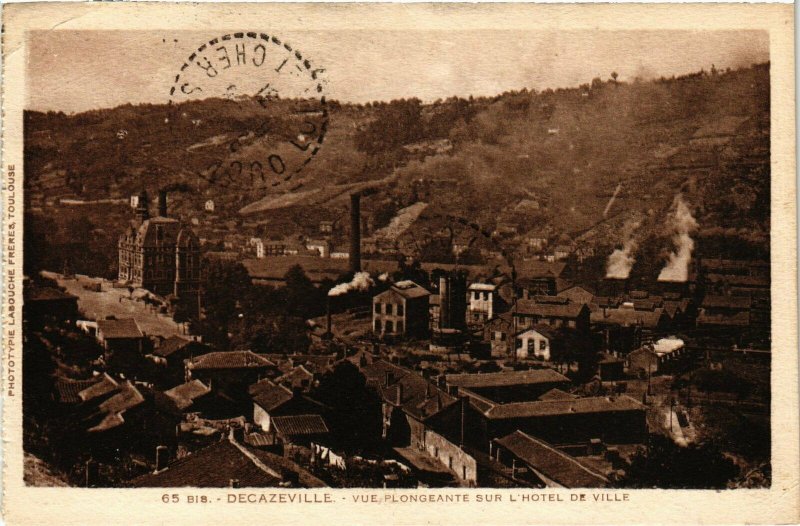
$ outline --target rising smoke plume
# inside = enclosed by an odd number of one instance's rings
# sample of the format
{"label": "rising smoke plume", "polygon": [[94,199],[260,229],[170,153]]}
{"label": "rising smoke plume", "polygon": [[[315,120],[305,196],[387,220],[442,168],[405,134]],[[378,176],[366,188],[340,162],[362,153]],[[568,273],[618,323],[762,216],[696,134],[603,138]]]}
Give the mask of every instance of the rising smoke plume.
{"label": "rising smoke plume", "polygon": [[369,290],[370,287],[374,286],[374,282],[368,272],[357,272],[349,283],[342,283],[335,286],[328,291],[328,296],[339,296],[354,291],[364,291]]}
{"label": "rising smoke plume", "polygon": [[626,223],[623,232],[625,237],[622,249],[615,249],[609,257],[607,261],[607,267],[606,278],[627,279],[635,262],[634,253],[638,245],[633,235],[634,232],[640,225],[639,221]]}
{"label": "rising smoke plume", "polygon": [[688,278],[689,265],[694,247],[694,241],[689,234],[699,226],[687,205],[679,193],[674,200],[674,212],[672,220],[672,224],[674,231],[673,240],[676,250],[670,254],[667,263],[658,276],[658,281],[666,281],[685,282]]}

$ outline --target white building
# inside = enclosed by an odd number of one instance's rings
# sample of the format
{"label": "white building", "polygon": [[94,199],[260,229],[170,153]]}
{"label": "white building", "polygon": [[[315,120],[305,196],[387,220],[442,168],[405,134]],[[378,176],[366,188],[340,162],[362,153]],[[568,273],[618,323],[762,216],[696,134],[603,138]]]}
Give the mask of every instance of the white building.
{"label": "white building", "polygon": [[204,207],[206,211],[210,212],[214,212],[215,210],[215,205],[213,200],[207,200],[205,203]]}
{"label": "white building", "polygon": [[468,323],[484,323],[494,317],[497,299],[497,286],[493,284],[481,283],[474,283],[468,288],[469,294],[468,319]]}
{"label": "white building", "polygon": [[516,340],[516,351],[518,359],[533,357],[546,361],[549,361],[551,357],[551,340],[548,332],[543,329],[536,329],[532,328],[518,333]]}

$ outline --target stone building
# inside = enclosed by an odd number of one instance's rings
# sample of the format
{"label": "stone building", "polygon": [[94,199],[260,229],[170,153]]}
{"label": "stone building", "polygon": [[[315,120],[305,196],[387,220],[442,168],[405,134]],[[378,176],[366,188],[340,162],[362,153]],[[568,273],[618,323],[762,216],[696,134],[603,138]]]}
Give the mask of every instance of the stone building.
{"label": "stone building", "polygon": [[119,262],[118,280],[163,296],[174,295],[192,313],[196,314],[199,308],[200,280],[200,257],[199,240],[190,227],[182,225],[179,220],[167,216],[167,194],[163,191],[159,192],[158,209],[158,216],[150,217],[147,192],[142,191],[138,198],[134,219],[124,233],[120,236],[118,244]]}

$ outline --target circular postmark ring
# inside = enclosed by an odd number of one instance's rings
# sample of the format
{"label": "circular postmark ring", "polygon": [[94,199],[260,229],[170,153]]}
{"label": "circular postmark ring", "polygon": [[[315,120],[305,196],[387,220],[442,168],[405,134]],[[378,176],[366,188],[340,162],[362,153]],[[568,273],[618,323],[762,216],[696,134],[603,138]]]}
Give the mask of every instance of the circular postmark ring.
{"label": "circular postmark ring", "polygon": [[319,152],[327,133],[329,114],[324,89],[324,68],[316,67],[298,50],[276,36],[258,32],[234,32],[207,41],[191,53],[175,76],[170,91],[170,105],[178,134],[188,127],[206,125],[202,119],[190,119],[191,124],[179,122],[189,114],[181,110],[197,100],[210,98],[225,99],[238,105],[233,122],[245,121],[248,125],[241,129],[217,130],[225,132],[185,148],[190,155],[186,167],[195,172],[210,185],[233,186],[239,184],[250,190],[267,189],[287,182],[307,165]]}

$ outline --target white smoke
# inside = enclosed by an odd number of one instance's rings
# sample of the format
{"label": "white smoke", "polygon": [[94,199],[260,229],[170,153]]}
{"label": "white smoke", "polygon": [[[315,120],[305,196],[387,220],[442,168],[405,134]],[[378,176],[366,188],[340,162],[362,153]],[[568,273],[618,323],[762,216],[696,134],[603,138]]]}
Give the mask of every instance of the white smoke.
{"label": "white smoke", "polygon": [[667,263],[658,276],[659,281],[685,282],[688,278],[689,265],[694,247],[694,241],[689,234],[699,226],[687,205],[679,193],[675,199],[674,205],[675,209],[672,221],[674,232],[673,240],[676,250],[670,254]]}
{"label": "white smoke", "polygon": [[616,188],[612,195],[603,212],[603,218],[606,218],[618,195],[622,188],[622,183],[619,183]]}
{"label": "white smoke", "polygon": [[352,291],[364,291],[369,290],[370,287],[374,286],[374,282],[368,272],[357,272],[349,283],[342,283],[335,286],[328,291],[328,296],[337,296],[346,294]]}
{"label": "white smoke", "polygon": [[383,272],[385,273],[380,274],[377,279],[382,282],[385,282],[389,280],[389,273],[387,272]]}
{"label": "white smoke", "polygon": [[627,279],[636,260],[633,255],[638,245],[633,236],[635,230],[641,224],[637,221],[626,223],[623,230],[625,237],[622,249],[615,249],[609,257],[607,261],[607,265],[606,278]]}

